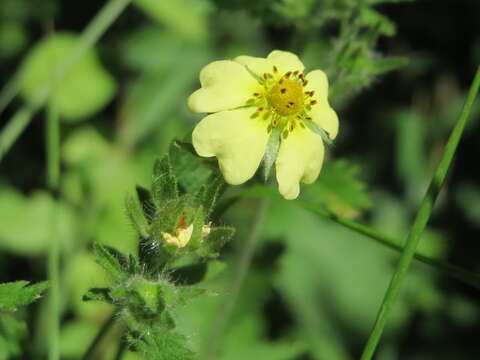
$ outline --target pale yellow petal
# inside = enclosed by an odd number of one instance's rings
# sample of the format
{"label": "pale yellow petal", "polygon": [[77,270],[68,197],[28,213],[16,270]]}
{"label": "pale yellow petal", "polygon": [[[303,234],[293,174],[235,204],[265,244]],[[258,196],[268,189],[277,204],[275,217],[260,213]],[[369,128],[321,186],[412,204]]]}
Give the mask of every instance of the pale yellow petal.
{"label": "pale yellow petal", "polygon": [[258,76],[263,78],[263,74],[268,73],[272,73],[273,69],[274,63],[268,59],[264,58],[243,55],[235,58],[234,61],[238,62],[246,67],[252,72]]}
{"label": "pale yellow petal", "polygon": [[216,156],[218,160],[220,169],[227,183],[234,185],[240,184],[250,179],[255,173],[263,157],[268,137],[267,124],[259,118],[251,119],[250,117],[256,109],[249,108],[221,112],[209,115],[202,119],[195,128],[192,134],[192,139],[195,149],[200,156],[209,157]]}
{"label": "pale yellow petal", "polygon": [[299,195],[300,189],[299,181],[309,184],[314,182],[317,178],[323,163],[324,153],[324,147],[321,137],[308,129],[296,128],[286,139],[282,139],[276,163],[276,174],[280,192],[285,199],[295,199]]}
{"label": "pale yellow petal", "polygon": [[276,66],[279,76],[280,76],[289,71],[293,72],[296,71],[303,72],[304,68],[303,64],[295,54],[286,51],[274,50],[269,54],[267,58],[254,57],[250,56],[238,56],[233,60],[244,65],[258,76],[262,77],[264,73],[273,73],[273,67]]}
{"label": "pale yellow petal", "polygon": [[314,91],[313,99],[316,100],[316,104],[312,106],[312,108],[309,113],[315,123],[326,131],[332,140],[338,135],[339,123],[337,114],[330,106],[328,100],[328,79],[324,72],[320,70],[315,70],[308,73],[306,76],[308,83],[306,87],[306,91]]}
{"label": "pale yellow petal", "polygon": [[303,64],[298,57],[298,56],[290,52],[278,50],[273,50],[266,58],[271,61],[278,68],[279,72],[284,73],[290,71],[296,71],[303,72],[304,68]]}
{"label": "pale yellow petal", "polygon": [[253,94],[263,89],[250,73],[243,66],[236,62],[227,60],[222,60],[210,63],[201,70],[200,75],[201,88],[195,91],[188,99],[188,107],[192,112],[201,113],[214,112],[232,109],[245,105],[247,101]]}

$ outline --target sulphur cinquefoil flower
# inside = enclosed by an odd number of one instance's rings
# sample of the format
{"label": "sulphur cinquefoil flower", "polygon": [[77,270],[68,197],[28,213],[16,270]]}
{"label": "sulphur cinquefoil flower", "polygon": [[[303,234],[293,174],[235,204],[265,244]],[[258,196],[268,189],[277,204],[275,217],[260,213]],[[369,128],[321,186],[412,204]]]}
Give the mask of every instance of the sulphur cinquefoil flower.
{"label": "sulphur cinquefoil flower", "polygon": [[224,60],[212,62],[203,68],[200,74],[201,87],[188,98],[188,105],[191,111],[198,113],[210,113],[198,123],[193,132],[192,137],[194,148],[200,156],[209,157],[216,156],[223,176],[228,183],[238,185],[250,179],[256,172],[264,156],[269,138],[273,134],[279,134],[281,141],[275,163],[276,173],[280,193],[287,199],[295,199],[300,191],[299,182],[312,183],[317,179],[323,162],[324,148],[322,137],[318,134],[325,133],[332,141],[338,133],[338,119],[328,102],[328,79],[322,70],[314,70],[304,75],[304,65],[294,53],[274,50],[265,58],[246,56],[240,56],[232,60]]}

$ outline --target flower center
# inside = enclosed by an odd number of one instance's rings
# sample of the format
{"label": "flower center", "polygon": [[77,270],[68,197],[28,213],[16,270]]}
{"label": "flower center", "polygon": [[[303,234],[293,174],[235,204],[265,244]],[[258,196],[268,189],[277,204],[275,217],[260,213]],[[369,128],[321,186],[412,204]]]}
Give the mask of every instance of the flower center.
{"label": "flower center", "polygon": [[290,79],[282,79],[271,88],[267,95],[267,99],[270,104],[279,115],[286,116],[294,114],[302,110],[304,103],[304,95],[302,83],[298,81]]}

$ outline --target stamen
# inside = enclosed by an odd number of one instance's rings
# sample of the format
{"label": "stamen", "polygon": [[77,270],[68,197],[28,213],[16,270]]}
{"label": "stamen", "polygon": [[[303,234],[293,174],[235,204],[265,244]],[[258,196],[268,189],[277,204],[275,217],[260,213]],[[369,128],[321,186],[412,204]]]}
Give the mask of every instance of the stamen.
{"label": "stamen", "polygon": [[259,112],[257,112],[253,113],[250,117],[250,119],[254,119],[258,117],[259,116]]}
{"label": "stamen", "polygon": [[314,105],[318,102],[315,100],[311,100],[310,103],[310,105]]}
{"label": "stamen", "polygon": [[283,139],[286,139],[288,137],[289,133],[287,129],[285,129],[282,135]]}
{"label": "stamen", "polygon": [[280,79],[278,83],[281,84],[283,83],[283,79],[284,78]]}
{"label": "stamen", "polygon": [[309,116],[305,117],[306,120],[310,121],[313,119]]}
{"label": "stamen", "polygon": [[289,127],[289,131],[291,132],[293,131],[295,127],[295,123],[294,122],[290,122]]}
{"label": "stamen", "polygon": [[285,89],[287,88],[283,88],[279,91],[283,94],[285,94],[287,90]]}
{"label": "stamen", "polygon": [[276,127],[278,124],[278,119],[276,118],[274,118],[271,123],[273,127]]}
{"label": "stamen", "polygon": [[266,81],[268,78],[268,74],[266,73],[265,74],[264,72],[263,77]]}
{"label": "stamen", "polygon": [[256,110],[259,112],[263,111],[264,109],[264,107],[260,107]]}
{"label": "stamen", "polygon": [[270,117],[271,113],[270,111],[266,111],[262,117],[263,120],[266,120]]}
{"label": "stamen", "polygon": [[304,88],[308,83],[308,80],[305,80],[303,83]]}
{"label": "stamen", "polygon": [[274,64],[273,67],[273,72],[276,73],[278,72],[278,70],[276,66]]}
{"label": "stamen", "polygon": [[259,95],[261,94],[257,93],[252,94],[256,97],[261,96]]}
{"label": "stamen", "polygon": [[292,73],[295,75],[295,76],[299,74],[299,71],[297,70]]}
{"label": "stamen", "polygon": [[289,78],[291,76],[292,72],[290,71],[285,74],[285,78]]}

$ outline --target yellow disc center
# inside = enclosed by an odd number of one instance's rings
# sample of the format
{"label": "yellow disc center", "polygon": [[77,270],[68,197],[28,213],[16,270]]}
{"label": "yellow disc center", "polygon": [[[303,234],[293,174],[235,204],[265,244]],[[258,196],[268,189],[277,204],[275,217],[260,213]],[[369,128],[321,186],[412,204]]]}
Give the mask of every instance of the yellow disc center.
{"label": "yellow disc center", "polygon": [[303,99],[303,88],[301,83],[297,81],[288,79],[283,79],[283,81],[279,82],[271,88],[268,94],[268,99],[270,104],[275,110],[279,114],[283,116],[291,115],[297,113],[302,109],[304,104]]}

